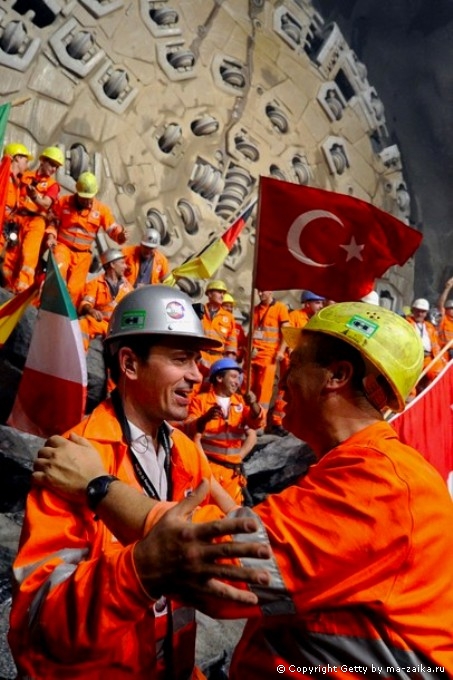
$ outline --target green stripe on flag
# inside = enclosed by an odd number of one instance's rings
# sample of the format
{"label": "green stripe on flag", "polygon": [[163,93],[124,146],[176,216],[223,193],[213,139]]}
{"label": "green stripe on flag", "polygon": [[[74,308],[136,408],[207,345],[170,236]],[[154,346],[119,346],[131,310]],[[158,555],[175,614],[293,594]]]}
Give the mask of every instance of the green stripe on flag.
{"label": "green stripe on flag", "polygon": [[4,139],[11,106],[11,103],[7,103],[0,106],[0,148],[3,149]]}
{"label": "green stripe on flag", "polygon": [[40,307],[44,310],[67,317],[72,320],[78,319],[77,312],[71,299],[65,282],[62,277],[51,251],[49,249],[49,256],[47,266],[46,278],[42,290]]}

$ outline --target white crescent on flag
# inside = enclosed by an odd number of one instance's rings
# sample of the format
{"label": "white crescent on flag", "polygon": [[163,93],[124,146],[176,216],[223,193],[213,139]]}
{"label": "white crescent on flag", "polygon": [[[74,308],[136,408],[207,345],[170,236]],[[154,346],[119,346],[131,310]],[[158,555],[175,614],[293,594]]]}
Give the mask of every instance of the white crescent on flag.
{"label": "white crescent on flag", "polygon": [[333,266],[335,263],[322,264],[308,257],[302,250],[300,246],[300,238],[303,231],[307,225],[317,219],[322,218],[332,219],[344,227],[343,223],[337,216],[330,212],[322,210],[311,210],[300,215],[294,220],[287,234],[287,243],[290,253],[298,260],[305,264],[310,266],[323,268]]}

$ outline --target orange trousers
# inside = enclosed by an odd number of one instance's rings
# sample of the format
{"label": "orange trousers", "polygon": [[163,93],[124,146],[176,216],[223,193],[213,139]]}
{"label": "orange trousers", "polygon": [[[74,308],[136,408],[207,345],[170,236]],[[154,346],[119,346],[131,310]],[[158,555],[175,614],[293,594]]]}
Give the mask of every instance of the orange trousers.
{"label": "orange trousers", "polygon": [[23,221],[21,234],[20,253],[19,259],[20,259],[19,269],[15,283],[15,291],[18,293],[26,289],[34,282],[36,271],[38,265],[42,242],[46,224],[45,217],[36,215],[38,216],[22,216]]}
{"label": "orange trousers", "polygon": [[109,321],[108,319],[97,320],[91,316],[84,316],[78,320],[79,322],[82,334],[83,343],[85,351],[87,352],[89,348],[90,340],[97,335],[102,335],[103,339],[105,337],[107,332]]}
{"label": "orange trousers", "polygon": [[61,243],[57,243],[54,249],[53,253],[61,274],[67,285],[70,296],[77,310],[81,301],[85,285],[91,262],[91,251],[79,251],[73,250]]}

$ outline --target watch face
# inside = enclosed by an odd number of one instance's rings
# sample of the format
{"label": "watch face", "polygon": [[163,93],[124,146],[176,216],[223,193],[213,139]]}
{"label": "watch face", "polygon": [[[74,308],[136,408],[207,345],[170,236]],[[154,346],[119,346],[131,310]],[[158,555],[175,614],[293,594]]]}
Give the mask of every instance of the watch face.
{"label": "watch face", "polygon": [[117,477],[110,475],[105,475],[96,478],[89,482],[86,489],[88,507],[93,510],[94,510],[99,503],[107,494],[111,483],[117,479]]}

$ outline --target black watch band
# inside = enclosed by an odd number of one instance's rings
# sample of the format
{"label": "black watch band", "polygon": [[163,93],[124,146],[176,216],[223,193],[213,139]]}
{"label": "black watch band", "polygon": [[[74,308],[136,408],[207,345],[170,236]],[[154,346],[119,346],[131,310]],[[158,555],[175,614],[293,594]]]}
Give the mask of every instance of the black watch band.
{"label": "black watch band", "polygon": [[86,487],[87,506],[94,511],[100,502],[107,494],[111,483],[114,481],[118,480],[118,477],[111,475],[102,475],[91,480]]}

